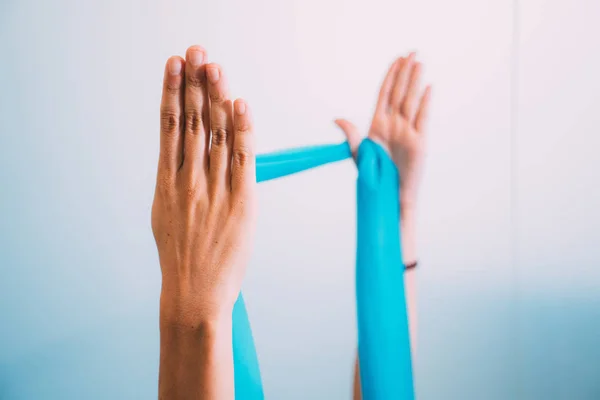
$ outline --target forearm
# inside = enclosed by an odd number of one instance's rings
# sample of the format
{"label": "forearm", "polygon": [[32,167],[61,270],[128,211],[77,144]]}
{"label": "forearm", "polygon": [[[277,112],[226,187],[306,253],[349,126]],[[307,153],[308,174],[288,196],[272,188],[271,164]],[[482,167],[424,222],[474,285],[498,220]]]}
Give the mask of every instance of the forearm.
{"label": "forearm", "polygon": [[221,400],[234,399],[234,386],[232,340],[232,326],[231,319],[226,317],[208,320],[201,320],[193,324],[178,323],[169,318],[161,317],[160,333],[159,400],[194,400],[199,399],[214,400]]}
{"label": "forearm", "polygon": [[[402,209],[400,227],[401,231],[403,263],[406,265],[417,261],[416,234],[416,213],[413,208],[403,207]],[[409,269],[404,274],[405,295],[409,322],[409,329],[412,355],[414,360],[416,355],[417,335],[417,315],[416,292],[416,269]]]}

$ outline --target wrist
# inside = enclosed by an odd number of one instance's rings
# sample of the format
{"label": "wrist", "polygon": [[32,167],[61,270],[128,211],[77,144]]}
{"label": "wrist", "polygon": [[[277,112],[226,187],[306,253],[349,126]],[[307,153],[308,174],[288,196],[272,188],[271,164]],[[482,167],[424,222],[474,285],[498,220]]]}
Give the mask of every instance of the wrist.
{"label": "wrist", "polygon": [[228,319],[224,317],[216,319],[210,318],[190,320],[185,321],[181,320],[176,321],[172,319],[166,320],[161,317],[160,324],[161,341],[166,342],[194,343],[195,341],[210,342],[214,341],[225,336],[231,335],[232,323],[231,315]]}
{"label": "wrist", "polygon": [[159,315],[161,330],[163,328],[185,332],[199,331],[211,331],[231,323],[233,307],[219,302],[197,296],[188,296],[174,293],[163,288],[160,299],[160,311]]}
{"label": "wrist", "polygon": [[[193,324],[166,322],[161,319],[160,330],[159,398],[197,398],[199,388],[206,391],[205,395],[220,388],[232,389],[233,385],[228,384],[229,380],[233,381],[232,328],[231,318],[197,320]],[[211,393],[210,398],[220,398]],[[222,383],[208,383],[218,381]],[[226,398],[233,398],[232,394]]]}
{"label": "wrist", "polygon": [[222,318],[184,319],[175,320],[173,319],[160,319],[160,340],[161,352],[177,354],[194,354],[203,349],[202,351],[208,351],[209,349],[219,347],[221,343],[231,343],[232,327],[232,320],[230,314],[229,318],[221,317]]}

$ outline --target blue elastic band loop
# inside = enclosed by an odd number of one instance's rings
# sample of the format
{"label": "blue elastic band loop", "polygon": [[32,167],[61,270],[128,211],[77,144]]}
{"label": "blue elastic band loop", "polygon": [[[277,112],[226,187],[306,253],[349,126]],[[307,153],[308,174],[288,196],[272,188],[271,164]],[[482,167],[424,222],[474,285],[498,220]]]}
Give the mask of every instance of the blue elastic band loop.
{"label": "blue elastic band loop", "polygon": [[[357,253],[356,274],[357,314],[362,395],[364,400],[413,400],[414,396],[407,314],[404,291],[403,271],[400,244],[398,197],[398,176],[396,167],[382,147],[366,138],[359,148],[358,156],[357,207]],[[233,342],[236,400],[263,400],[264,396],[257,356],[250,325],[243,298],[241,293],[233,309]],[[351,154],[348,143],[308,147],[257,156],[257,181],[262,182],[349,158]]]}

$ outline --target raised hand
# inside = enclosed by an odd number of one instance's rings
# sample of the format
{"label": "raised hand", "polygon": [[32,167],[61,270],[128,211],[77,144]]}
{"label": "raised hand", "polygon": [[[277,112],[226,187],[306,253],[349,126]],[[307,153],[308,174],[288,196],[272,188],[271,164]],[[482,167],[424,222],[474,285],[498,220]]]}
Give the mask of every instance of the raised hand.
{"label": "raised hand", "polygon": [[[399,222],[401,231],[403,261],[406,266],[417,260],[415,211],[418,187],[425,155],[425,135],[427,116],[431,93],[431,87],[427,86],[423,92],[420,86],[420,79],[422,71],[422,64],[415,61],[415,54],[411,53],[406,57],[400,57],[391,65],[381,87],[375,113],[367,136],[381,145],[388,151],[398,170],[400,182],[400,202],[401,218]],[[404,274],[405,292],[408,312],[411,346],[414,358],[416,355],[417,323],[416,290],[414,270],[410,270]],[[360,132],[352,123],[344,119],[337,119],[336,123],[344,132],[352,150],[355,154],[362,139]],[[357,357],[354,376],[353,399],[358,400],[362,398],[359,375],[359,365]]]}
{"label": "raised hand", "polygon": [[152,212],[152,227],[157,246],[162,274],[162,286],[160,304],[161,350],[159,398],[191,398],[222,399],[233,398],[233,373],[231,327],[232,309],[240,291],[250,251],[255,221],[255,161],[250,110],[243,100],[230,101],[223,69],[218,64],[206,64],[206,51],[197,45],[188,49],[185,61],[180,56],[168,59],[165,73],[161,106],[160,151],[156,189]]}
{"label": "raised hand", "polygon": [[[381,87],[375,113],[367,136],[377,142],[387,149],[398,169],[400,177],[400,199],[402,210],[412,210],[415,205],[424,156],[425,146],[424,140],[431,87],[429,86],[422,92],[420,85],[420,79],[422,71],[422,64],[415,61],[415,53],[411,53],[406,57],[400,57],[391,65]],[[357,128],[350,122],[344,119],[337,119],[336,123],[344,132],[354,152],[360,143],[361,136]]]}

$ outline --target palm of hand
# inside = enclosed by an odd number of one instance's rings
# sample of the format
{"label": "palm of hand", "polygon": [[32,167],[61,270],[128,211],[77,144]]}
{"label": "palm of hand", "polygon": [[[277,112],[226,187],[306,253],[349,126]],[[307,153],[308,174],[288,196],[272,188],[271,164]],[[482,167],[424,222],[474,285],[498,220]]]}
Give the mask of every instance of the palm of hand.
{"label": "palm of hand", "polygon": [[418,132],[411,121],[399,113],[391,113],[382,117],[375,117],[372,122],[368,137],[383,145],[390,155],[396,166],[400,177],[400,183],[401,189],[400,200],[403,205],[412,205],[416,198],[416,194],[424,157],[424,140],[423,135]]}
{"label": "palm of hand", "polygon": [[[421,73],[421,64],[414,61],[415,54],[411,53],[407,58],[400,57],[391,66],[381,87],[378,102],[368,135],[372,139],[382,145],[389,153],[398,169],[401,189],[400,198],[402,206],[412,206],[416,199],[416,194],[424,157],[424,133],[430,94],[430,87],[426,88],[423,94],[419,96],[419,81]],[[360,142],[360,134],[354,125],[345,120],[335,120],[346,135],[354,153]]]}

